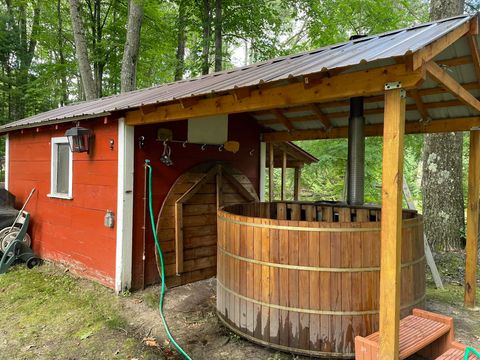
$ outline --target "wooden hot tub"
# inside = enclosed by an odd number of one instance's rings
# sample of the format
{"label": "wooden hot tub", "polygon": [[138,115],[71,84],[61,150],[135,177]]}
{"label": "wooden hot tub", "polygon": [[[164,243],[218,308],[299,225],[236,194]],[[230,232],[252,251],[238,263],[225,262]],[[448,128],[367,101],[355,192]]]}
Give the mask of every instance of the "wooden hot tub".
{"label": "wooden hot tub", "polygon": [[[226,207],[218,212],[217,308],[220,319],[233,331],[254,342],[281,350],[314,356],[354,358],[354,339],[356,335],[364,336],[378,330],[380,245],[380,209],[369,207],[349,207],[333,204],[324,204],[275,202],[235,205]],[[423,307],[425,292],[425,273],[422,217],[413,211],[403,211],[403,219],[401,302],[402,316],[410,312],[413,307]]]}

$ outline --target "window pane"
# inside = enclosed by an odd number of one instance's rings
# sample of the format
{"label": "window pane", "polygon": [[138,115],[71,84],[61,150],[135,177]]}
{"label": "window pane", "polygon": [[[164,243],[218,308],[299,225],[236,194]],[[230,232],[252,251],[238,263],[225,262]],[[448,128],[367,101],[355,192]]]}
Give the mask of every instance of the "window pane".
{"label": "window pane", "polygon": [[69,146],[68,144],[57,144],[57,184],[56,193],[68,194],[69,186],[69,160],[71,156]]}

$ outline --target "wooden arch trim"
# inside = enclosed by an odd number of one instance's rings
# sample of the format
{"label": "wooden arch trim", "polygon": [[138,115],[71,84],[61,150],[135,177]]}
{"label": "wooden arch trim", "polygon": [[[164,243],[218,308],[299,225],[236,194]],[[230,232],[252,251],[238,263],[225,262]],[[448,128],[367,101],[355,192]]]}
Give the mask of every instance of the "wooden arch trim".
{"label": "wooden arch trim", "polygon": [[208,172],[195,182],[180,198],[176,200],[175,205],[175,264],[177,276],[183,272],[183,265],[184,261],[183,256],[184,251],[183,244],[183,205],[196,194],[207,181],[215,177],[216,187],[216,197],[217,209],[223,205],[222,196],[222,186],[224,179],[230,183],[238,192],[239,194],[249,202],[259,201],[250,191],[231,174],[229,172],[227,168],[220,164],[217,164],[211,168]]}

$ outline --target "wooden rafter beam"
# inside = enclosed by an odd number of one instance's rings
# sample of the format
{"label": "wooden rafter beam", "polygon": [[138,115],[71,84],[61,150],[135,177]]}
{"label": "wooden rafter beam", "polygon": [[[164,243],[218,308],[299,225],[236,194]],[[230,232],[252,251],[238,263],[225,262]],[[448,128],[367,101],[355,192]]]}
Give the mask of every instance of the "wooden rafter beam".
{"label": "wooden rafter beam", "polygon": [[291,122],[290,119],[285,116],[282,111],[278,109],[274,109],[273,112],[276,117],[277,122],[281,123],[281,124],[287,128],[290,132],[294,130],[294,127]]}
{"label": "wooden rafter beam", "polygon": [[410,96],[415,100],[415,104],[417,109],[421,116],[423,121],[428,121],[430,118],[428,111],[421,97],[416,89],[410,91]]}
{"label": "wooden rafter beam", "polygon": [[127,125],[136,125],[165,122],[207,116],[248,112],[278,108],[282,108],[313,103],[330,101],[357,96],[368,96],[377,95],[383,92],[385,82],[400,81],[404,89],[414,89],[425,79],[422,70],[408,71],[404,64],[397,64],[373,69],[369,69],[351,73],[340,74],[327,79],[307,89],[301,82],[260,89],[252,90],[251,95],[238,101],[233,94],[217,94],[210,97],[198,97],[198,102],[189,107],[182,107],[179,101],[159,105],[154,112],[144,115],[139,111],[129,111],[125,116]]}
{"label": "wooden rafter beam", "polygon": [[[448,92],[447,90],[441,87],[433,87],[435,88],[417,89],[413,89],[406,94],[413,99],[412,92],[416,91],[420,97],[425,96],[442,94]],[[349,101],[332,101],[334,102],[320,103],[322,109],[349,106]],[[458,106],[463,104],[456,105],[450,101],[448,102],[436,102],[424,103],[429,108],[441,108],[443,103],[447,106]],[[293,112],[311,111],[309,106],[301,105],[303,106],[297,106],[284,109],[284,113]],[[480,89],[480,83],[473,81],[462,85],[465,89],[470,90]],[[365,103],[375,103],[383,101],[383,96],[371,96],[364,99]],[[332,118],[348,116],[346,112],[329,112],[328,117]],[[271,110],[266,110],[262,111],[258,111],[251,113],[254,116],[259,116],[270,115],[272,114]],[[372,114],[383,113],[383,109],[376,112],[372,112]],[[407,105],[407,110],[415,110]],[[310,118],[306,117],[309,120],[314,120],[315,116]],[[272,120],[260,120],[263,121],[269,122]],[[295,121],[294,117],[289,120]],[[364,111],[369,111],[368,109]]]}
{"label": "wooden rafter beam", "polygon": [[[440,133],[464,131],[468,131],[473,128],[480,127],[480,116],[473,116],[471,117],[466,117],[438,120],[433,120],[427,123],[421,122],[406,122],[406,128],[405,132],[408,134],[425,133]],[[275,132],[263,133],[263,141],[268,142],[296,141],[303,140],[328,139],[348,138],[348,127],[337,127],[326,131],[322,129],[316,130],[297,130],[291,133],[287,132]],[[365,136],[381,136],[383,132],[383,124],[366,125],[365,130]]]}
{"label": "wooden rafter beam", "polygon": [[480,112],[480,101],[474,97],[474,96],[452,77],[438,65],[434,62],[430,62],[425,65],[426,72],[430,78],[437,82],[466,105],[470,107],[475,110]]}
{"label": "wooden rafter beam", "polygon": [[[423,103],[426,112],[429,109],[447,108],[449,107],[462,106],[464,105],[461,101],[457,100],[449,100],[451,101],[446,101]],[[317,119],[316,115],[309,115],[295,118],[289,118],[292,123],[299,122],[311,121]],[[337,112],[330,112],[329,115],[330,119],[343,118],[350,116],[348,111],[339,111]],[[377,115],[383,113],[383,108],[378,108],[376,109],[368,109],[364,111],[364,115]],[[274,119],[267,120],[259,120],[258,123],[262,126],[269,125],[273,125],[279,123]],[[418,110],[417,104],[410,104],[406,106],[406,110],[409,111]],[[422,118],[427,119],[423,115]]]}
{"label": "wooden rafter beam", "polygon": [[331,122],[329,118],[322,110],[320,105],[313,103],[310,107],[311,111],[312,111],[317,115],[319,119],[322,123],[324,125],[325,129],[330,129],[332,126]]}
{"label": "wooden rafter beam", "polygon": [[442,60],[436,60],[437,64],[441,65],[452,66],[456,66],[468,64],[472,63],[472,57],[469,55],[465,56],[448,59]]}
{"label": "wooden rafter beam", "polygon": [[470,21],[466,21],[466,22],[456,28],[420,50],[412,54],[412,66],[413,70],[419,69],[423,63],[427,63],[433,59],[444,50],[466,34],[470,33],[471,29],[471,22],[473,21],[477,22],[477,17],[475,17]]}
{"label": "wooden rafter beam", "polygon": [[475,35],[471,35],[469,36],[468,37],[469,45],[472,56],[472,60],[474,67],[477,80],[478,83],[480,83],[480,55],[477,40],[477,36]]}

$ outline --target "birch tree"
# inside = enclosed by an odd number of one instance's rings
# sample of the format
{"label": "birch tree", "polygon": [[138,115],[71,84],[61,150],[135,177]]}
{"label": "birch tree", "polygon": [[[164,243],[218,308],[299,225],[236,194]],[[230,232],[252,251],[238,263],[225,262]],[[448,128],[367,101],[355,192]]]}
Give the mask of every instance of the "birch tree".
{"label": "birch tree", "polygon": [[97,98],[96,87],[89,61],[87,45],[84,28],[81,15],[80,0],[70,0],[70,11],[75,44],[75,48],[79,69],[82,84],[86,100],[91,100]]}
{"label": "birch tree", "polygon": [[129,4],[128,19],[126,39],[122,63],[121,78],[121,92],[126,92],[134,90],[136,87],[136,76],[140,42],[141,26],[144,13],[143,6],[143,0],[129,0]]}

